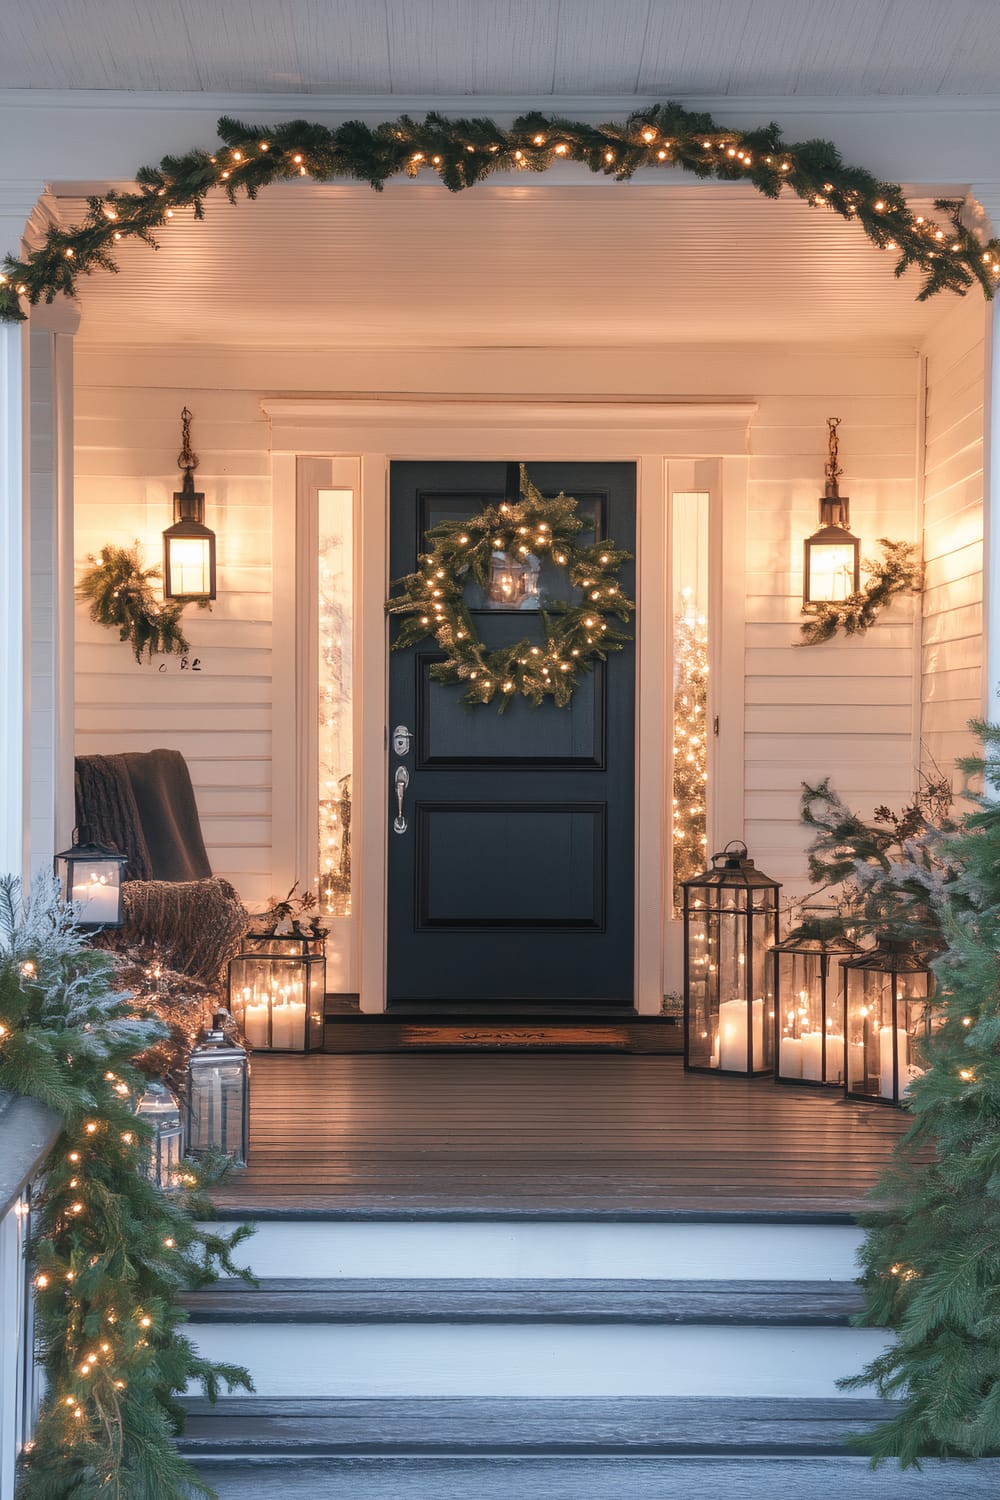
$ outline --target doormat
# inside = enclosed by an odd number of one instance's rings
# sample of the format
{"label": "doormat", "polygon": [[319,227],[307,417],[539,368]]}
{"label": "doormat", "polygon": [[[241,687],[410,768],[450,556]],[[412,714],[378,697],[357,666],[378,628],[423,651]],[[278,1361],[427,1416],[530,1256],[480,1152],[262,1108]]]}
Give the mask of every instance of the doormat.
{"label": "doormat", "polygon": [[627,1027],[605,1026],[556,1027],[468,1026],[453,1025],[431,1026],[402,1025],[399,1045],[405,1048],[488,1050],[523,1050],[546,1049],[571,1050],[610,1050],[631,1051],[632,1040]]}

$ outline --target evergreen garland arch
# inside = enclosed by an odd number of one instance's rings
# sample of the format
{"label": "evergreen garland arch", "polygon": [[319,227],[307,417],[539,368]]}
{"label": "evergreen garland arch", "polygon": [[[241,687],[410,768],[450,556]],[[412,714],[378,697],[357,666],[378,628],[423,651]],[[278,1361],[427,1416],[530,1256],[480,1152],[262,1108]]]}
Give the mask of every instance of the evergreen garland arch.
{"label": "evergreen garland arch", "polygon": [[913,212],[898,184],[879,181],[870,171],[845,163],[832,141],[785,142],[776,123],[743,131],[722,127],[709,115],[668,101],[631,114],[626,121],[598,125],[534,112],[519,117],[508,130],[489,118],[450,119],[432,112],[421,123],[407,115],[372,126],[353,120],[334,128],[299,118],[268,128],[222,116],[217,127],[222,146],[164,156],[158,165],[138,169],[135,190],[90,197],[86,219],[71,227],[50,226],[42,243],[22,260],[8,254],[0,274],[0,322],[23,321],[22,299],[32,305],[76,292],[79,277],[99,270],[116,271],[115,250],[125,240],[138,239],[155,248],[157,235],[181,209],[202,220],[210,192],[221,187],[232,203],[282,179],[355,180],[379,190],[393,177],[433,172],[449,191],[463,191],[499,172],[544,172],[561,161],[574,161],[597,173],[625,182],[640,170],[670,168],[725,182],[746,182],[773,200],[786,189],[812,205],[858,224],[875,247],[894,255],[897,277],[914,265],[924,274],[919,301],[945,290],[963,294],[977,283],[989,300],[1000,278],[1000,238],[981,239],[961,221],[961,200],[937,199],[940,221]]}

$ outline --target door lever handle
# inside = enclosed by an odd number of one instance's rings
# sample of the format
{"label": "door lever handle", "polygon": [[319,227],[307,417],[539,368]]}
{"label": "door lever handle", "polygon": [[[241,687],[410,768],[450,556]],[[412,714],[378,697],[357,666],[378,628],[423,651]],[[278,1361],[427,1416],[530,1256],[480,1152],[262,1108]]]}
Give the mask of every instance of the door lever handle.
{"label": "door lever handle", "polygon": [[400,834],[405,833],[407,826],[407,821],[403,813],[404,792],[409,783],[409,772],[405,766],[401,765],[396,768],[394,779],[397,801],[397,814],[393,821],[393,829],[395,833]]}

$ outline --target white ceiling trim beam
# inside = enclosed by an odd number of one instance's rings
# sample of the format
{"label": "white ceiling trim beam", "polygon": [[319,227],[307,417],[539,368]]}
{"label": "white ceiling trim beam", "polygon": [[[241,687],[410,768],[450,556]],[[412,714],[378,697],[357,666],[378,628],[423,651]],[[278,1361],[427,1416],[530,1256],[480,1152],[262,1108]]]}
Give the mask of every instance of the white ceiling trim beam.
{"label": "white ceiling trim beam", "polygon": [[[215,119],[228,112],[265,125],[300,116],[331,125],[358,118],[372,122],[434,107],[447,114],[493,114],[501,125],[530,107],[596,121],[623,116],[649,100],[621,98],[599,100],[552,96],[525,98],[408,99],[395,96],[332,98],[317,96],[94,93],[0,90],[0,139],[17,144],[17,174],[61,182],[129,180],[138,166],[159,160],[165,154],[213,144]],[[690,107],[709,110],[722,125],[747,128],[776,120],[790,140],[818,136],[833,139],[845,159],[889,180],[918,184],[961,183],[994,177],[996,141],[1000,132],[1000,96],[972,100],[931,98],[805,99],[687,99]]]}

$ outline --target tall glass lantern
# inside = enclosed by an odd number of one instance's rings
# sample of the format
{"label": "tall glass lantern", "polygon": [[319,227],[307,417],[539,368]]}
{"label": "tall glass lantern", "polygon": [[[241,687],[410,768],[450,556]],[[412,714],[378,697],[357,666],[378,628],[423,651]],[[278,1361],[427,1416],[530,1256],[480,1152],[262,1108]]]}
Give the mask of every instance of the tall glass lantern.
{"label": "tall glass lantern", "polygon": [[212,1026],[191,1053],[188,1067],[186,1097],[186,1126],[187,1154],[195,1158],[216,1152],[232,1156],[237,1167],[247,1165],[249,1150],[249,1061],[245,1049],[229,1040],[225,1026],[227,1017],[224,1012],[214,1017]]}
{"label": "tall glass lantern", "polygon": [[840,972],[841,961],[859,952],[857,945],[832,929],[832,913],[815,909],[803,913],[800,925],[772,950],[774,973],[775,1076],[778,1082],[810,1083],[843,1089],[845,1074],[845,1037],[843,991]]}
{"label": "tall glass lantern", "polygon": [[921,1045],[944,1022],[944,1007],[934,1001],[934,981],[931,971],[913,944],[881,936],[874,947],[843,962],[847,1032],[846,1097],[897,1105],[901,1104],[911,1083],[927,1069]]}
{"label": "tall glass lantern", "polygon": [[710,870],[683,882],[685,1069],[748,1076],[770,1074],[773,1066],[773,1016],[772,969],[768,952],[778,938],[778,882],[756,869],[744,843],[735,841],[713,857]]}
{"label": "tall glass lantern", "polygon": [[237,955],[229,963],[229,997],[230,1011],[254,1052],[305,1052],[322,1050],[324,1040],[326,973],[325,958],[306,951],[307,939],[273,938],[266,941],[277,945],[298,943],[299,954],[252,951]]}
{"label": "tall glass lantern", "polygon": [[150,1081],[137,1108],[137,1115],[152,1127],[153,1133],[145,1166],[146,1174],[153,1183],[164,1192],[175,1191],[180,1187],[178,1172],[181,1160],[183,1131],[178,1100],[163,1079],[155,1079]]}

